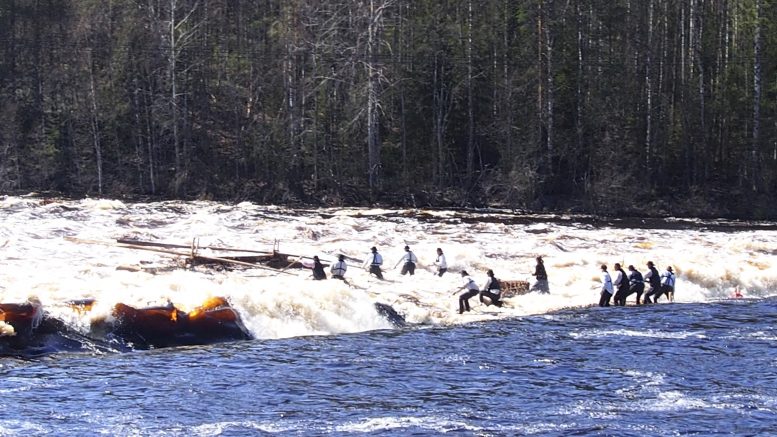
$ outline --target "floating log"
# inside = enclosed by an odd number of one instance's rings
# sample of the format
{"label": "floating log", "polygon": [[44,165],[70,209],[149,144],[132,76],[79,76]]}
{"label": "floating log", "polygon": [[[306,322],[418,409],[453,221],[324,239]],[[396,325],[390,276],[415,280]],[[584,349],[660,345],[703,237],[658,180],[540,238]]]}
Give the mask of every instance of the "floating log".
{"label": "floating log", "polygon": [[97,244],[117,247],[130,249],[147,251],[186,258],[190,260],[193,265],[205,264],[209,262],[238,265],[255,268],[273,271],[277,273],[282,273],[291,274],[277,269],[272,266],[264,266],[260,264],[242,261],[234,259],[218,257],[199,255],[192,256],[192,253],[186,253],[168,249],[150,246],[128,244],[124,243],[118,243],[95,240],[88,240],[71,237],[65,237],[65,240],[77,243],[88,244]]}
{"label": "floating log", "polygon": [[[193,245],[187,245],[167,243],[162,243],[145,241],[133,239],[117,239],[116,242],[120,244],[126,244],[134,246],[142,246],[157,247],[171,249],[191,249]],[[218,251],[241,252],[246,253],[267,254],[272,255],[272,252],[237,248],[214,246],[198,246],[194,249],[204,249]]]}
{"label": "floating log", "polygon": [[[153,242],[131,239],[116,239],[117,243],[134,246],[138,246],[157,247],[167,249],[193,249],[197,258],[196,250],[203,249],[244,253],[251,253],[260,254],[255,256],[241,255],[228,255],[220,256],[220,258],[251,263],[265,263],[274,268],[284,270],[290,268],[305,268],[305,264],[294,262],[288,265],[288,258],[314,259],[310,256],[291,254],[279,252],[274,248],[271,252],[237,248],[213,246],[198,246],[178,244]],[[324,263],[331,263],[331,261],[320,260]]]}

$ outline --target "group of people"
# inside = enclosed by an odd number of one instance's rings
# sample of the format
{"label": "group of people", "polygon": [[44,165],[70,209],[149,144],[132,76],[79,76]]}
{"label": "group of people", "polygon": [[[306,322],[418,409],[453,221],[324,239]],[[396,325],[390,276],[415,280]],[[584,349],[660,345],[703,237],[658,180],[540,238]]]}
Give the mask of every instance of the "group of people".
{"label": "group of people", "polygon": [[[613,264],[616,275],[613,281],[606,265],[601,265],[601,292],[599,306],[605,307],[611,305],[611,300],[615,306],[624,306],[629,295],[636,294],[636,305],[655,303],[662,296],[666,296],[669,301],[674,301],[675,275],[671,266],[667,267],[665,272],[660,274],[651,260],[647,262],[648,271],[643,275],[632,265],[628,266],[628,275],[623,269],[620,263]],[[459,314],[470,311],[469,299],[478,295],[481,302],[489,305],[502,306],[500,281],[495,277],[493,270],[488,269],[486,284],[480,289],[465,269],[460,272],[464,284],[454,292],[464,291],[459,297]],[[548,277],[542,257],[538,256],[534,273],[535,281],[529,291],[545,294],[549,293]],[[372,247],[362,266],[369,269],[369,273],[383,280],[383,258],[376,247]],[[414,275],[418,259],[409,246],[405,246],[403,255],[395,264],[394,268],[402,264],[401,275]],[[344,255],[339,255],[338,260],[330,268],[331,278],[345,281],[347,266]],[[437,256],[433,264],[438,268],[436,274],[441,277],[447,272],[448,268],[445,256],[441,248],[436,248]],[[322,280],[328,278],[318,256],[314,256],[313,279]]]}
{"label": "group of people", "polygon": [[[648,271],[644,276],[632,265],[628,265],[629,275],[624,271],[619,263],[614,263],[614,268],[617,273],[614,282],[608,271],[607,265],[601,265],[601,278],[602,282],[599,306],[604,307],[609,306],[612,298],[614,305],[621,306],[626,305],[626,297],[636,293],[636,305],[656,303],[660,297],[665,295],[670,302],[674,300],[675,275],[671,266],[667,267],[665,272],[660,275],[652,261],[647,261]],[[648,287],[646,292],[646,283]]]}
{"label": "group of people", "polygon": [[[373,246],[370,253],[363,262],[362,268],[369,268],[369,273],[376,276],[379,279],[384,279],[382,267],[383,263],[383,256],[378,252],[377,248]],[[409,246],[404,246],[405,253],[396,264],[395,268],[402,262],[401,275],[414,275],[416,266],[418,262],[416,255],[410,250]],[[333,279],[339,279],[345,281],[345,274],[347,270],[347,265],[345,261],[345,256],[341,254],[336,262],[329,268]],[[322,280],[327,279],[326,273],[322,264],[318,256],[313,256],[313,278],[316,280]],[[443,249],[437,248],[437,257],[434,263],[437,267],[437,275],[440,276],[447,272],[447,262],[442,250]]]}
{"label": "group of people", "polygon": [[465,269],[461,271],[461,275],[464,285],[455,291],[467,290],[459,296],[459,314],[463,314],[466,310],[468,313],[471,309],[469,303],[469,299],[479,294],[479,301],[487,305],[493,304],[498,307],[502,307],[501,294],[501,286],[499,281],[495,276],[493,271],[489,269],[486,274],[488,278],[483,289],[481,290]]}
{"label": "group of people", "polygon": [[[459,314],[470,310],[469,299],[477,295],[482,303],[489,305],[502,306],[500,281],[494,276],[494,272],[490,268],[487,272],[487,281],[481,290],[466,270],[461,270],[461,276],[465,284],[454,292],[465,290],[459,297]],[[384,279],[382,270],[383,258],[376,247],[372,247],[370,253],[363,262],[362,268],[369,268],[369,273],[380,279]],[[530,290],[542,293],[549,293],[548,279],[542,257],[536,257],[537,263],[533,275],[537,279]],[[403,255],[397,262],[394,267],[395,268],[402,264],[401,275],[414,275],[415,270],[418,259],[409,246],[405,246]],[[346,282],[345,275],[347,268],[344,255],[338,255],[338,261],[333,264],[330,269],[333,279],[339,279]],[[436,248],[437,256],[433,264],[438,268],[436,273],[440,278],[447,272],[448,266],[446,258],[441,248]],[[323,265],[317,256],[313,256],[313,279],[322,280],[327,278]]]}
{"label": "group of people", "polygon": [[[487,272],[487,279],[483,289],[479,289],[475,281],[471,278],[466,270],[462,270],[461,275],[464,283],[465,284],[456,291],[466,290],[459,297],[459,314],[470,311],[469,299],[479,294],[480,302],[490,306],[492,304],[498,307],[502,307],[502,297],[500,281],[494,275],[493,270],[489,269]],[[531,287],[529,291],[544,294],[549,294],[548,278],[542,257],[538,256],[535,271],[532,275],[535,276],[535,282]]]}

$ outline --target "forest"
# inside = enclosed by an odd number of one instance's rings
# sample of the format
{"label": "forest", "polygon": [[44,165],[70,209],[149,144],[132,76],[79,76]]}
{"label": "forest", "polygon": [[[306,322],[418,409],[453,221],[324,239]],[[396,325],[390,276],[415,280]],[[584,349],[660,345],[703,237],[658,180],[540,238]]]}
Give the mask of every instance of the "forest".
{"label": "forest", "polygon": [[383,205],[407,207],[496,207],[530,211],[565,211],[611,216],[681,216],[777,219],[777,0],[31,0],[0,0],[0,193],[53,192],[69,196],[247,201],[293,205]]}

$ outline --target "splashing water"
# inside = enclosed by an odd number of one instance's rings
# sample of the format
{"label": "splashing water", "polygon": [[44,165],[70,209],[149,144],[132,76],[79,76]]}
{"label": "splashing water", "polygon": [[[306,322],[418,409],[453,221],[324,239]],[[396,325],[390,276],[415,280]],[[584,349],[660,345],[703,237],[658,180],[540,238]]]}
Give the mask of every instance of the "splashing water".
{"label": "splashing water", "polygon": [[[107,316],[116,302],[136,306],[162,305],[170,301],[183,310],[191,310],[212,296],[225,296],[238,311],[251,335],[264,339],[360,332],[392,327],[375,311],[374,301],[391,305],[411,323],[445,325],[550,312],[561,308],[591,305],[598,300],[599,265],[618,262],[645,272],[647,260],[655,262],[660,271],[671,265],[677,274],[676,302],[705,302],[728,298],[736,286],[748,297],[768,297],[777,290],[777,226],[761,223],[680,220],[616,222],[597,221],[589,217],[514,214],[504,211],[454,211],[362,209],[292,209],[248,203],[182,202],[134,203],[94,199],[74,201],[16,197],[0,197],[0,258],[3,264],[0,282],[0,302],[19,302],[35,296],[52,316],[85,333],[94,318]],[[338,280],[313,281],[310,270],[289,270],[280,274],[269,270],[236,268],[218,271],[207,267],[168,269],[173,261],[168,255],[127,249],[108,244],[83,244],[71,239],[107,242],[122,238],[181,244],[195,242],[199,247],[218,246],[270,251],[277,242],[280,252],[334,261],[338,254],[365,260],[371,246],[376,246],[384,257],[385,282],[369,275],[358,263],[350,262],[347,275],[350,286]],[[458,272],[465,268],[482,288],[489,268],[502,280],[531,280],[535,256],[543,256],[549,276],[550,295],[531,294],[508,299],[504,308],[483,307],[473,298],[474,313],[458,315],[456,291],[462,284]],[[415,276],[401,276],[397,265],[408,244],[420,260]],[[433,265],[436,247],[444,249],[449,265],[448,273],[439,278]],[[95,298],[97,303],[89,311],[73,312],[69,300]],[[156,273],[125,271],[116,267],[139,264],[147,268],[160,267]],[[200,248],[199,254],[217,256],[221,254]]]}

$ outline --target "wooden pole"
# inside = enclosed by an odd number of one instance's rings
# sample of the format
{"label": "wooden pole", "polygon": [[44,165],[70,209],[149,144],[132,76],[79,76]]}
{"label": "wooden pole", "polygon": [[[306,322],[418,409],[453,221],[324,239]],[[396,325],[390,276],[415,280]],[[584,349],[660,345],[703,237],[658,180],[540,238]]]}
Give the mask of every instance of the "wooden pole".
{"label": "wooden pole", "polygon": [[[187,249],[192,247],[192,245],[186,245],[167,243],[161,243],[127,239],[117,239],[116,242],[122,244],[129,244],[135,246],[164,247],[162,248],[176,248]],[[202,247],[198,245],[198,249],[207,249],[217,251],[226,251],[239,252],[263,254],[267,255],[272,254],[272,252],[228,247],[206,246]]]}
{"label": "wooden pole", "polygon": [[[109,241],[89,240],[80,239],[73,237],[65,237],[65,240],[77,243],[88,244],[99,244],[137,250],[141,250],[189,258],[190,254],[175,251],[167,249],[140,245],[129,244],[108,242]],[[224,258],[196,255],[194,259],[198,259],[238,265],[261,269],[271,271],[278,273],[293,274],[280,270],[258,264]]]}

